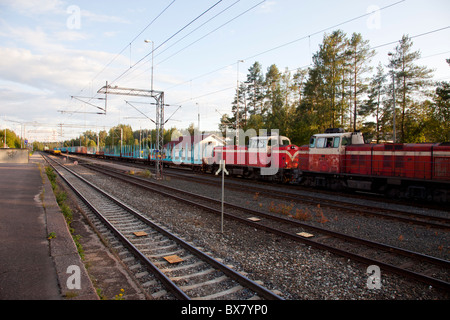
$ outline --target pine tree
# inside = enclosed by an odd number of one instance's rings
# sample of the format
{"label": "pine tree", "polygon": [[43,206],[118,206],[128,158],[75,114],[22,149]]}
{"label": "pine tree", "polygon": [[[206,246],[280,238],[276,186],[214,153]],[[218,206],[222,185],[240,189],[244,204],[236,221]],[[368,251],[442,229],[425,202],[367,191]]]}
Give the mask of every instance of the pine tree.
{"label": "pine tree", "polygon": [[420,51],[412,51],[413,41],[406,35],[404,35],[395,49],[395,52],[391,55],[388,67],[392,69],[395,77],[396,99],[401,110],[400,117],[400,137],[399,142],[405,142],[406,115],[409,109],[418,104],[414,104],[416,97],[421,93],[423,93],[424,89],[432,83],[428,80],[432,77],[432,71],[423,66],[418,66],[414,63],[421,57]]}
{"label": "pine tree", "polygon": [[[248,106],[247,93],[247,87],[245,83],[240,83],[238,92],[236,92],[236,94],[232,103],[232,111],[233,117],[228,120],[234,123],[237,123],[237,111],[239,105],[239,121],[238,128],[243,129],[245,132],[247,125],[248,109],[247,104]],[[239,97],[236,96],[239,94]],[[238,100],[239,98],[239,102],[238,104]]]}
{"label": "pine tree", "polygon": [[348,42],[346,39],[346,35],[341,29],[324,36],[323,44],[320,46],[319,55],[321,62],[321,73],[322,71],[325,82],[325,94],[327,98],[328,110],[327,114],[329,118],[328,127],[336,127],[339,111],[337,107],[338,105],[337,101],[341,92],[341,85],[343,70],[344,70],[345,56]]}
{"label": "pine tree", "polygon": [[308,73],[308,69],[301,69],[299,68],[293,76],[293,83],[292,88],[294,96],[296,97],[297,105],[301,105],[303,96],[303,91],[305,84],[306,77]]}
{"label": "pine tree", "polygon": [[357,116],[358,106],[361,101],[360,97],[366,92],[368,87],[367,82],[366,73],[371,71],[373,69],[368,65],[375,54],[375,51],[370,49],[369,45],[369,41],[364,41],[360,33],[353,33],[352,38],[350,39],[348,47],[350,60],[349,67],[351,74],[352,97],[353,113],[353,130],[356,131],[357,127]]}
{"label": "pine tree", "polygon": [[279,129],[281,134],[282,134],[281,130],[283,130],[285,126],[284,120],[285,116],[283,108],[284,104],[284,98],[281,85],[282,75],[277,66],[274,64],[269,67],[265,77],[265,100],[264,102],[265,106],[265,110],[267,110],[267,119],[266,126],[270,129]]}
{"label": "pine tree", "polygon": [[263,86],[264,82],[264,77],[262,73],[262,67],[259,62],[255,62],[249,69],[249,73],[248,73],[246,82],[247,86],[247,93],[249,112],[250,115],[261,114],[262,116],[263,112],[262,103],[264,96]]}
{"label": "pine tree", "polygon": [[385,84],[387,80],[387,76],[384,71],[383,65],[380,62],[378,65],[376,74],[373,76],[369,86],[368,94],[368,98],[365,102],[361,107],[359,111],[359,115],[363,117],[373,116],[375,119],[375,137],[377,144],[382,138],[381,129],[383,125],[382,122],[383,110],[382,106],[383,96],[386,92],[385,88]]}

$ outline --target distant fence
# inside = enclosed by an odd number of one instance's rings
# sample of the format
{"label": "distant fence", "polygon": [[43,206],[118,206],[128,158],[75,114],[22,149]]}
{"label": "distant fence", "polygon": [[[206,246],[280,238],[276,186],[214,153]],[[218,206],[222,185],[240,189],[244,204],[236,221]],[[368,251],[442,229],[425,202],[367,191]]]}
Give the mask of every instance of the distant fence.
{"label": "distant fence", "polygon": [[6,149],[2,148],[1,150],[0,148],[0,163],[16,163],[25,164],[29,163],[29,153],[28,149]]}

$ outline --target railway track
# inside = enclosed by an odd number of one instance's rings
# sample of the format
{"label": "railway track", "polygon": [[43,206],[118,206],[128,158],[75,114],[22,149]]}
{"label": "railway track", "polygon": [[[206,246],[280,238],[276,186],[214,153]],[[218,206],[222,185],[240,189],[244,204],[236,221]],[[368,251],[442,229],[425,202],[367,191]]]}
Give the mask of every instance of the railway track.
{"label": "railway track", "polygon": [[[119,247],[124,246],[128,250],[118,253],[129,261],[134,261],[132,269],[137,269],[136,277],[142,286],[151,289],[152,285],[156,288],[165,287],[150,294],[160,299],[192,299],[207,300],[218,299],[225,300],[230,299],[237,300],[252,299],[281,300],[281,297],[242,275],[188,243],[176,235],[163,228],[157,223],[151,220],[111,195],[103,191],[73,171],[53,160],[48,160],[51,166],[95,215],[95,219],[100,219],[103,229],[97,221],[97,228],[114,235],[120,243],[115,245]],[[155,277],[160,284],[155,286]]]}
{"label": "railway track", "polygon": [[[261,196],[266,196],[283,201],[316,206],[319,205],[323,208],[328,208],[342,212],[359,215],[371,216],[421,226],[442,229],[446,231],[450,231],[450,219],[446,216],[437,216],[409,211],[383,207],[375,207],[371,205],[364,205],[362,198],[360,203],[356,204],[351,202],[317,196],[298,193],[294,191],[285,191],[278,189],[271,188],[271,186],[265,187],[252,183],[250,188],[247,184],[242,184],[242,181],[235,181],[228,179],[226,188],[254,195],[256,193]],[[213,176],[206,177],[184,172],[183,169],[175,169],[177,173],[165,171],[164,175],[177,178],[213,186],[219,186],[220,180]],[[149,167],[142,166],[138,166],[147,169]]]}
{"label": "railway track", "polygon": [[[257,193],[261,196],[266,196],[284,201],[311,205],[315,206],[319,205],[323,208],[328,208],[354,214],[363,215],[392,220],[399,221],[410,224],[447,230],[450,230],[450,219],[446,217],[415,213],[407,211],[379,207],[375,208],[372,206],[361,204],[356,204],[348,202],[310,195],[301,194],[287,191],[276,190],[252,185],[251,188],[238,182],[232,181],[227,181],[227,188],[251,194]],[[165,175],[178,178],[216,186],[220,183],[216,179],[212,179],[190,175],[169,173],[166,172]]]}
{"label": "railway track", "polygon": [[[318,248],[329,251],[344,257],[369,265],[376,265],[384,270],[403,275],[439,288],[450,291],[449,275],[450,265],[448,261],[376,242],[359,238],[313,226],[291,219],[282,216],[265,213],[227,203],[225,205],[227,209],[225,216],[258,229],[264,230],[271,233]],[[165,186],[151,181],[89,164],[89,168],[140,187],[206,210],[220,215],[220,201],[189,192]]]}

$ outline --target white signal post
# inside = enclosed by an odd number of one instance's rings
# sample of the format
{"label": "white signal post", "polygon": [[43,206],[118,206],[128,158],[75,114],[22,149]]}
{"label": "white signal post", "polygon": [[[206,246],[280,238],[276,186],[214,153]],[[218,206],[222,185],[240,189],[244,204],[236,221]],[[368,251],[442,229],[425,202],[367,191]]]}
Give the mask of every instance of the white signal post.
{"label": "white signal post", "polygon": [[219,170],[214,174],[217,175],[221,172],[222,172],[222,194],[221,213],[221,231],[223,234],[224,215],[224,184],[225,172],[228,176],[229,174],[229,173],[226,169],[226,164],[225,160],[220,160],[220,165]]}

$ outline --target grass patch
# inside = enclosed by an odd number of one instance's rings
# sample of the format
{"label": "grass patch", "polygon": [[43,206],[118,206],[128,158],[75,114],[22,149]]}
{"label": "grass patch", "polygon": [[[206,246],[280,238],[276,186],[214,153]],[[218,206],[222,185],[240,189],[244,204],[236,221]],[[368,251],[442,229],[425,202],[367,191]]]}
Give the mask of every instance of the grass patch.
{"label": "grass patch", "polygon": [[51,167],[47,166],[45,169],[48,178],[52,186],[53,191],[57,202],[64,217],[67,223],[73,239],[77,248],[80,257],[84,260],[84,251],[80,242],[81,235],[74,235],[74,229],[70,227],[73,220],[73,213],[71,209],[67,203],[66,204],[67,198],[67,193],[60,189],[57,183],[57,175]]}

